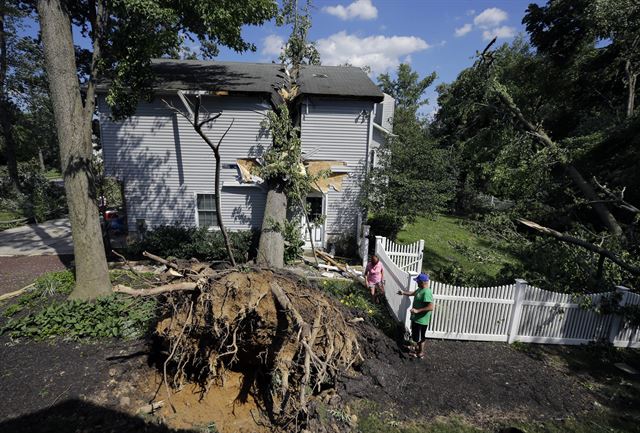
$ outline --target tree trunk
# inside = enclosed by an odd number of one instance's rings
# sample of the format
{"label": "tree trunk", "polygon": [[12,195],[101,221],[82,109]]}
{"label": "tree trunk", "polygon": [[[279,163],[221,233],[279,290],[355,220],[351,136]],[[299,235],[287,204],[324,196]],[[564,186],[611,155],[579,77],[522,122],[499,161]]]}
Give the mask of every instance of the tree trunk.
{"label": "tree trunk", "polygon": [[215,184],[215,193],[217,222],[224,240],[228,256],[232,266],[236,266],[235,260],[231,246],[231,243],[224,225],[221,212],[222,211],[221,200],[220,174],[221,172],[221,157],[218,148],[213,148],[216,163]]}
{"label": "tree trunk", "polygon": [[0,15],[0,89],[1,93],[0,98],[0,125],[4,140],[6,157],[9,177],[14,188],[19,189],[19,181],[16,154],[16,148],[12,130],[10,103],[8,96],[7,82],[8,64],[7,41],[7,36],[5,30],[5,1],[2,1],[2,8]]}
{"label": "tree trunk", "polygon": [[631,118],[633,116],[635,108],[635,93],[637,78],[638,74],[634,72],[632,67],[631,60],[626,60],[625,70],[627,77],[628,98],[627,103],[627,109],[626,114],[627,118]]}
{"label": "tree trunk", "polygon": [[287,198],[281,185],[274,184],[269,187],[262,226],[262,232],[260,236],[258,249],[257,264],[267,266],[273,268],[282,268],[284,265],[284,239],[280,230],[274,229],[274,225],[281,226],[285,223],[286,219],[287,205]]}
{"label": "tree trunk", "polygon": [[571,164],[567,164],[565,167],[567,173],[573,182],[580,190],[586,199],[592,202],[590,207],[595,211],[599,218],[606,226],[609,232],[622,240],[624,234],[622,229],[615,218],[604,203],[599,203],[600,199],[590,184],[585,180],[577,169]]}
{"label": "tree trunk", "polygon": [[[47,71],[60,150],[61,165],[69,211],[74,247],[76,278],[76,285],[71,297],[85,299],[90,299],[111,293],[111,288],[95,196],[95,189],[91,172],[91,147],[90,136],[91,118],[83,114],[88,107],[83,106],[76,70],[75,56],[70,19],[59,0],[38,0],[37,4]],[[92,105],[93,101],[87,100],[87,106]]]}

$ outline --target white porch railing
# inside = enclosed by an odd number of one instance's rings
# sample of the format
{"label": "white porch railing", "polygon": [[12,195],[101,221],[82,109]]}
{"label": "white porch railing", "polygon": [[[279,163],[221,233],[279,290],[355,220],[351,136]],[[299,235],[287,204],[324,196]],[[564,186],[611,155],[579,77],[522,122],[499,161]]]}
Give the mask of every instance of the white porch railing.
{"label": "white porch railing", "polygon": [[[516,280],[515,284],[492,287],[462,287],[431,281],[434,297],[435,308],[427,335],[432,338],[468,340],[561,344],[585,344],[597,341],[608,341],[618,347],[640,347],[640,327],[629,324],[619,315],[598,313],[594,308],[582,305],[597,306],[605,296],[611,296],[611,292],[581,296],[579,300],[572,295],[548,291],[531,286],[525,280]],[[395,317],[409,329],[409,311],[411,304],[411,298],[397,295],[397,290],[415,290],[413,278],[417,273],[401,268],[387,251],[388,246],[394,251],[416,251],[409,248],[403,249],[385,238],[376,237],[376,253],[382,262],[385,273],[385,297]],[[640,305],[640,295],[618,286],[620,305]],[[422,266],[422,254],[418,268],[412,265],[412,269],[419,270]],[[411,264],[411,260],[405,260],[404,265]],[[404,260],[407,255],[399,255],[400,259]]]}

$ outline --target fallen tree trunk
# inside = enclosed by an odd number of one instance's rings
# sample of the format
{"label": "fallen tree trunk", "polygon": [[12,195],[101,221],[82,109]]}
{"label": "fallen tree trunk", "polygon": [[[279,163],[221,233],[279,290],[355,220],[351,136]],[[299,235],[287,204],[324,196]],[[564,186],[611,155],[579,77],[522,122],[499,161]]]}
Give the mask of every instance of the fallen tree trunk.
{"label": "fallen tree trunk", "polygon": [[608,250],[583,240],[540,225],[534,222],[524,219],[518,219],[518,222],[541,233],[552,237],[566,243],[576,245],[605,257],[618,265],[625,270],[634,275],[640,275],[640,268],[639,268],[624,261],[612,252]]}

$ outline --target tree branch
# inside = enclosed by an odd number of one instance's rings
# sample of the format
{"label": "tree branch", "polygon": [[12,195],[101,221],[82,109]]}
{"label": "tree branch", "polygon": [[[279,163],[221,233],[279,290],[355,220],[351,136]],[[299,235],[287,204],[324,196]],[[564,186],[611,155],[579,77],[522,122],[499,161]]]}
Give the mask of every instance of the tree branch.
{"label": "tree branch", "polygon": [[540,225],[534,222],[524,219],[518,219],[518,222],[541,233],[552,237],[562,242],[576,245],[605,257],[618,265],[633,275],[640,275],[640,268],[626,262],[610,251],[581,239],[561,233],[555,230]]}
{"label": "tree branch", "polygon": [[197,283],[193,282],[184,282],[180,283],[169,284],[149,289],[134,289],[130,287],[122,285],[117,285],[112,288],[113,292],[127,294],[135,297],[146,296],[151,296],[178,291],[194,291],[197,287]]}
{"label": "tree branch", "polygon": [[[99,70],[99,64],[102,58],[102,53],[101,49],[104,32],[106,12],[103,0],[89,0],[89,18],[92,27],[91,32],[92,46],[93,50],[90,68],[90,74],[87,86],[84,108],[84,120],[86,124],[91,125],[95,107],[95,91]],[[90,135],[90,126],[88,126]],[[89,143],[91,141],[89,136]]]}

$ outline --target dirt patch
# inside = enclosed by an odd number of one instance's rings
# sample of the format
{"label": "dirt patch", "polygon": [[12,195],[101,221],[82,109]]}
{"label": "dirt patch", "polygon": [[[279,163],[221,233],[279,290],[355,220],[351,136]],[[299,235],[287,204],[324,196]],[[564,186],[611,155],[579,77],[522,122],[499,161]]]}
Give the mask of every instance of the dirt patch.
{"label": "dirt patch", "polygon": [[358,376],[342,378],[340,393],[353,400],[363,399],[372,401],[383,407],[393,411],[401,420],[455,414],[462,414],[474,422],[482,424],[508,419],[530,419],[541,420],[567,417],[594,409],[594,395],[571,376],[555,369],[502,343],[472,342],[433,340],[428,343],[426,360],[419,360],[407,357],[399,348],[397,344],[374,328],[362,326],[360,330],[361,338],[365,339],[365,359]]}
{"label": "dirt patch", "polygon": [[154,404],[162,405],[153,415],[169,428],[181,429],[208,430],[223,433],[270,433],[269,420],[262,415],[261,410],[251,393],[247,393],[244,377],[241,373],[233,372],[227,373],[224,383],[219,386],[211,387],[208,392],[203,393],[201,387],[195,384],[188,384],[181,389],[171,393],[171,400],[176,412],[166,403],[168,399],[163,384],[163,376],[156,371],[149,371],[144,380],[138,383],[136,394],[149,396],[156,395],[153,400]]}
{"label": "dirt patch", "polygon": [[0,257],[0,294],[8,293],[12,291],[17,290],[31,283],[38,277],[44,273],[63,270],[69,268],[74,256],[59,256],[49,255],[47,256],[28,256]]}

